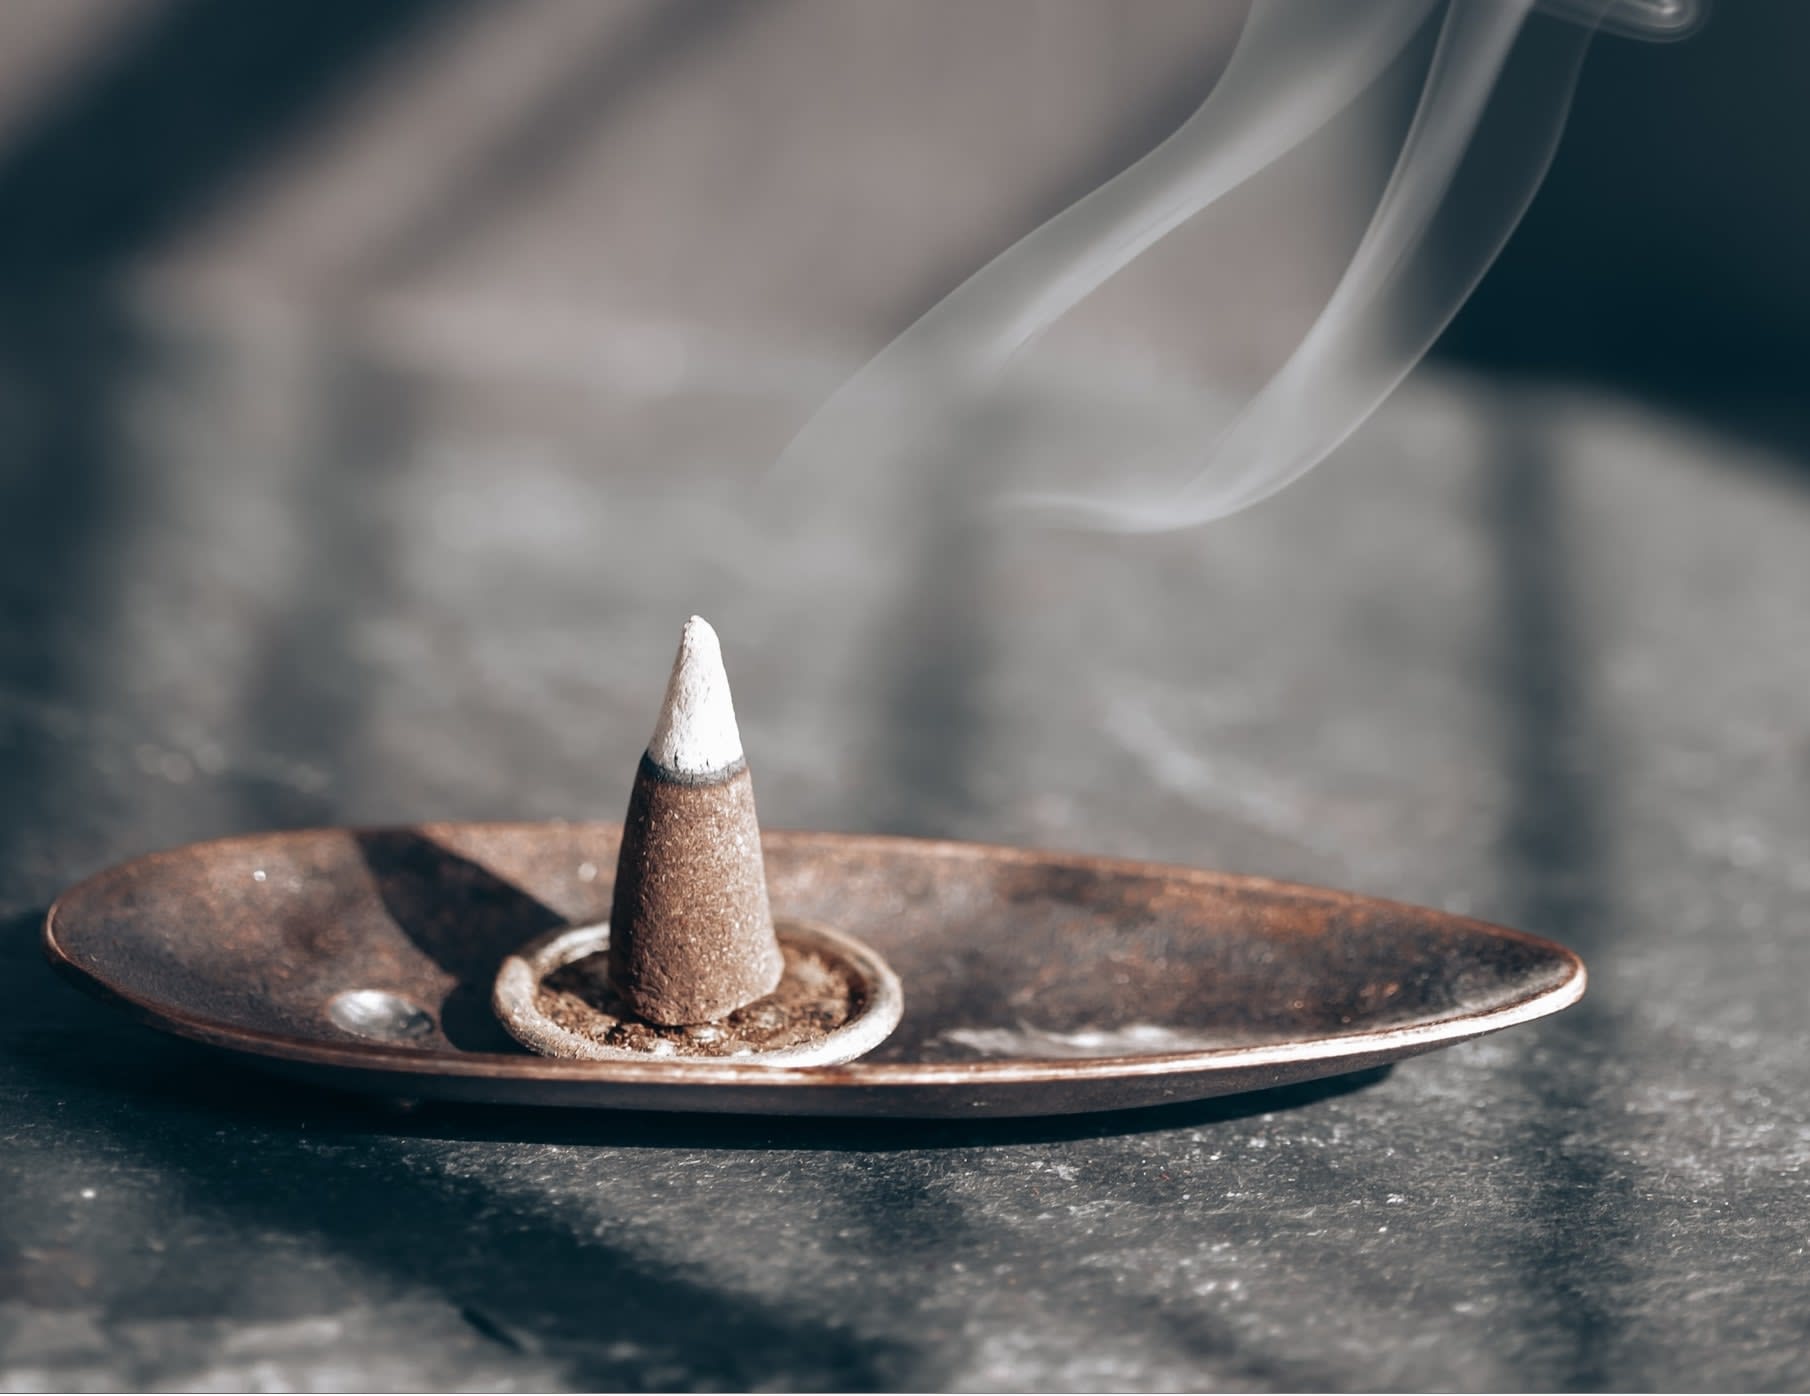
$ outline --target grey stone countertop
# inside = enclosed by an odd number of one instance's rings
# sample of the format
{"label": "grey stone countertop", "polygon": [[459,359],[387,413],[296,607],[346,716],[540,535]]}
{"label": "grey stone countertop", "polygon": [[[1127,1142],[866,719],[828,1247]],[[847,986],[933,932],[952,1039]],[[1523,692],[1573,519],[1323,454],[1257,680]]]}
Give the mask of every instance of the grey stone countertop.
{"label": "grey stone countertop", "polygon": [[[7,449],[26,464],[0,484],[0,1388],[252,1388],[1798,1388],[1810,1381],[1810,1055],[1804,1051],[1810,948],[1810,477],[1759,448],[1618,400],[1424,373],[1331,464],[1268,504],[1202,531],[1140,538],[1023,529],[969,504],[948,473],[850,474],[834,502],[745,487],[796,424],[798,401],[686,370],[623,388],[500,381],[274,331],[254,347],[66,316],[13,362]],[[416,1108],[293,1089],[140,1027],[54,980],[37,949],[43,909],[63,885],[134,853],[249,828],[439,818],[619,817],[683,616],[699,610],[721,631],[767,823],[979,837],[1235,868],[1444,906],[1553,935],[1587,956],[1592,992],[1568,1013],[1360,1079],[1131,1115],[953,1126]]]}

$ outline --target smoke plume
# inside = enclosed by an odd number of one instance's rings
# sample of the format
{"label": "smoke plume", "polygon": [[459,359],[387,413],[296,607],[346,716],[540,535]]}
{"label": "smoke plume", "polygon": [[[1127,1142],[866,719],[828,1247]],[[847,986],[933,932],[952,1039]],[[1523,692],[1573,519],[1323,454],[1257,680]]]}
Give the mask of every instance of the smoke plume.
{"label": "smoke plume", "polygon": [[[1202,107],[1156,149],[996,257],[929,311],[832,396],[785,452],[782,473],[833,471],[854,452],[903,469],[937,465],[973,473],[977,491],[1082,526],[1138,531],[1194,526],[1255,504],[1313,468],[1353,432],[1404,378],[1463,303],[1525,211],[1552,158],[1586,45],[1596,27],[1660,38],[1684,33],[1699,15],[1696,0],[1549,0],[1537,19],[1535,0],[1256,0],[1227,68]],[[1027,347],[1142,254],[1348,113],[1385,76],[1424,60],[1417,103],[1374,211],[1329,299],[1290,353],[1254,387],[1199,383],[1189,412],[1146,414],[1120,438],[1087,446],[1053,413],[1017,411],[1011,446],[1002,448],[998,412]]]}

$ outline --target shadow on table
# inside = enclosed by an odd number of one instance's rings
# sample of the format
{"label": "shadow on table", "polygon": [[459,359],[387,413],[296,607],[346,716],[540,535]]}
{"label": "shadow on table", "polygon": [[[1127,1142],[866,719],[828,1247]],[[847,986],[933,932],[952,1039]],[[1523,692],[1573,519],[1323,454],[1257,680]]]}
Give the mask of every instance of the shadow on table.
{"label": "shadow on table", "polygon": [[[1513,792],[1498,851],[1511,895],[1505,920],[1561,941],[1590,958],[1622,949],[1609,854],[1610,801],[1600,757],[1610,744],[1589,698],[1592,655],[1564,481],[1547,432],[1507,397],[1491,419],[1493,447],[1483,498],[1499,566],[1499,677],[1502,759]],[[1621,1113],[1621,1101],[1606,1097],[1594,1063],[1616,1054],[1617,1022],[1603,1002],[1589,999],[1554,1022],[1548,1031],[1569,1044],[1548,1057],[1532,1057],[1521,1079],[1536,1101],[1512,1153],[1537,1194],[1527,1205],[1538,1221],[1523,1230],[1512,1256],[1526,1298],[1539,1308],[1553,1339],[1542,1348],[1541,1367],[1516,1374],[1529,1385],[1593,1391],[1616,1381],[1623,1328],[1608,1295],[1624,1279],[1637,1228],[1628,1176],[1591,1126],[1593,1117]]]}
{"label": "shadow on table", "polygon": [[1364,1089],[1384,1080],[1393,1068],[1384,1066],[1333,1078],[1206,1100],[1076,1115],[973,1120],[854,1118],[849,1119],[712,1116],[650,1112],[591,1112],[423,1103],[390,1124],[394,1131],[429,1138],[469,1141],[521,1140],[555,1144],[738,1150],[768,1148],[877,1152],[1046,1144],[1205,1127],[1298,1109]]}
{"label": "shadow on table", "polygon": [[736,1150],[767,1149],[884,1152],[1045,1144],[1202,1128],[1300,1109],[1377,1085],[1392,1072],[1387,1065],[1328,1079],[1204,1100],[1086,1114],[973,1120],[744,1116],[638,1111],[585,1111],[427,1102],[364,1106],[382,1114],[376,1128],[403,1136],[467,1142],[526,1142],[563,1145]]}

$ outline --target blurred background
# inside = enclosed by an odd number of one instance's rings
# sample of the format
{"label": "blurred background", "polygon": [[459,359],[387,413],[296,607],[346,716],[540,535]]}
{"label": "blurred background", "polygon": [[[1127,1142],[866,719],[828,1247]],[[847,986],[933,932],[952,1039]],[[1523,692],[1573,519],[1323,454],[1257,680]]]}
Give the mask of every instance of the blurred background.
{"label": "blurred background", "polygon": [[[1550,176],[1493,270],[1408,385],[1317,472],[1260,507],[1196,531],[1143,538],[1022,528],[978,505],[962,452],[910,471],[877,470],[857,440],[836,474],[770,479],[769,466],[836,385],[989,259],[1164,139],[1210,92],[1245,18],[1235,0],[918,0],[7,0],[0,8],[0,911],[7,919],[10,1097],[26,1115],[78,1104],[22,1149],[7,1226],[59,1255],[110,1254],[70,1216],[55,1180],[104,1157],[183,1179],[234,1293],[158,1311],[161,1261],[134,1250],[66,1293],[91,1328],[18,1327],[18,1381],[334,1381],[304,1330],[222,1331],[219,1310],[317,1314],[334,1294],[424,1283],[408,1247],[442,1264],[491,1185],[472,1181],[456,1228],[425,1192],[342,1229],[240,1188],[203,1105],[148,1133],[115,1121],[120,1091],[84,1079],[68,995],[40,1006],[37,918],[61,885],[145,849],[257,827],[471,817],[618,818],[686,614],[717,624],[768,823],[1028,841],[1333,883],[1527,926],[1575,944],[1593,962],[1592,1000],[1525,1043],[1445,1054],[1413,1079],[1443,1103],[1489,1099],[1460,1140],[1419,1141],[1428,1197],[1485,1155],[1517,1180],[1513,1201],[1390,1218],[1417,1242],[1418,1287],[1390,1312],[1351,1310],[1351,1249],[1218,1213],[1192,1281],[1268,1257],[1291,1267],[1288,1286],[1208,1299],[1168,1263],[1130,1264],[1142,1316],[1230,1304],[1218,1339],[1121,1318],[1102,1295],[1015,1310],[991,1279],[886,1280],[848,1312],[878,1346],[826,1369],[778,1328],[766,1356],[798,1382],[1258,1384],[1458,1385],[1789,1384],[1803,1376],[1792,1179],[1810,1136],[1800,1032],[1810,775],[1810,415],[1799,380],[1810,349],[1810,187],[1801,176],[1810,6],[1725,2],[1684,42],[1594,41]],[[1064,370],[1009,410],[1101,443],[1211,384],[1252,382],[1323,306],[1388,170],[1414,87],[1387,89],[1157,249],[1061,328]],[[641,1359],[588,1345],[597,1310],[583,1291],[483,1302],[539,1345],[487,1344],[431,1304],[337,1322],[338,1358],[363,1381],[631,1380]],[[741,1292],[817,1292],[808,1187],[793,1232],[765,1215],[682,1237]],[[1336,1152],[1404,1168],[1361,1102],[1317,1118],[1342,1141],[1308,1166],[1280,1135],[1239,1196],[1285,1196]],[[736,1372],[683,1315],[630,1305],[637,1338],[685,1381]],[[560,1262],[567,1231],[529,1200],[482,1235]],[[1158,1245],[1109,1205],[1073,1275]],[[266,1120],[259,1146],[317,1189],[341,1186],[304,1143]],[[1375,1248],[1376,1217],[1333,1184],[1303,1205]],[[918,1274],[916,1251],[882,1225],[863,1245],[888,1276]],[[976,1219],[958,1243],[1035,1253],[1031,1233]],[[323,1245],[352,1268],[295,1280],[295,1248]],[[942,1346],[916,1359],[910,1314],[944,1315]],[[1292,1355],[1273,1370],[1225,1364],[1268,1337]],[[1447,1305],[1495,1255],[1481,1309]],[[398,1330],[419,1336],[417,1365],[393,1366]],[[449,1166],[419,1139],[402,1173]],[[1776,1208],[1731,1248],[1720,1226]],[[658,1205],[611,1173],[620,1206]]]}
{"label": "blurred background", "polygon": [[[763,472],[834,386],[983,263],[1162,140],[1210,91],[1245,17],[1238,3],[919,5],[555,0],[276,4],[253,14],[231,0],[14,0],[0,14],[0,336],[11,691],[53,704],[78,671],[129,672],[143,704],[119,715],[125,747],[169,748],[174,766],[301,765],[334,790],[328,809],[290,788],[267,814],[421,813],[364,788],[347,749],[396,749],[441,799],[547,810],[592,802],[565,757],[610,770],[628,754],[676,616],[707,608],[776,674],[751,714],[788,750],[906,745],[859,822],[940,828],[975,811],[958,759],[917,759],[947,740],[960,753],[995,700],[979,665],[1000,549],[1029,548],[1024,576],[1069,576],[1083,553],[1147,572],[1176,546],[1004,541],[976,523],[967,468],[883,470],[851,443],[843,477],[784,491]],[[1797,10],[1732,6],[1686,43],[1598,40],[1552,174],[1524,225],[1416,384],[1456,373],[1594,387],[1770,442],[1797,439],[1795,376],[1810,298],[1797,250],[1809,211],[1785,154],[1805,101],[1787,75]],[[1418,81],[1409,76],[1160,246],[1060,327],[1079,372],[1021,411],[1109,443],[1157,400],[1258,381],[1324,302],[1387,171]],[[819,818],[817,772],[773,773],[791,814]],[[1286,528],[1246,521],[1178,546],[1198,557]],[[1376,508],[1371,525],[1427,539],[1448,529],[1403,517],[1433,500]],[[1107,673],[1169,662],[1155,638],[1092,666]],[[815,712],[819,700],[877,714],[870,727]],[[1071,613],[1047,644],[1090,634],[1087,616]],[[1439,414],[1397,411],[1411,436]]]}

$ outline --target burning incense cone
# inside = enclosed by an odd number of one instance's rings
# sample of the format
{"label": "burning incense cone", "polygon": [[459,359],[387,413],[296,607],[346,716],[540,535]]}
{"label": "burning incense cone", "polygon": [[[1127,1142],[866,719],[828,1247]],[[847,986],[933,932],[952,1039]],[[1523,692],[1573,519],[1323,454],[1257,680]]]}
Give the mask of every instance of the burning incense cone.
{"label": "burning incense cone", "polygon": [[686,624],[654,737],[640,764],[623,829],[610,921],[555,929],[503,959],[492,992],[498,1020],[524,1045],[547,1056],[603,1062],[698,1061],[790,1068],[834,1065],[854,1060],[880,1044],[902,1020],[903,992],[897,976],[874,949],[832,926],[772,918],[751,785],[715,632],[697,616]]}
{"label": "burning incense cone", "polygon": [[620,848],[610,923],[609,968],[615,989],[634,1012],[651,1023],[672,1025],[712,1023],[775,991],[785,968],[770,909],[753,794],[717,636],[707,621],[693,615],[686,623],[655,732],[636,775]]}

